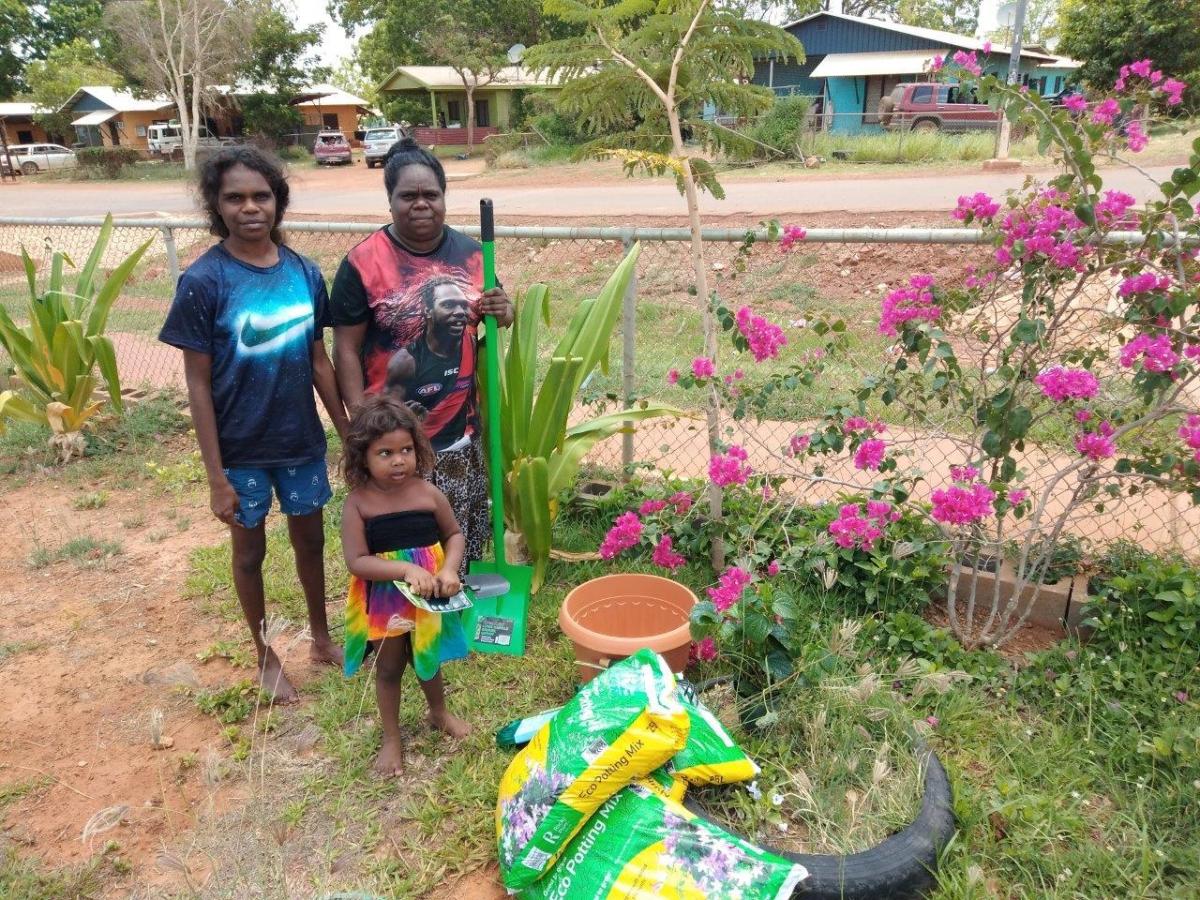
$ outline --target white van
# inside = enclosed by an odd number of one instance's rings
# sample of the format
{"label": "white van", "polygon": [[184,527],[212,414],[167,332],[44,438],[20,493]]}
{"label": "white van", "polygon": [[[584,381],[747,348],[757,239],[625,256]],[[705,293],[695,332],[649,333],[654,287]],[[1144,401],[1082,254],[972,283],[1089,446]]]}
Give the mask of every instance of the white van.
{"label": "white van", "polygon": [[[147,130],[148,152],[153,156],[170,156],[178,150],[182,150],[182,127],[176,120],[169,123],[150,125]],[[211,135],[207,128],[201,125],[199,135],[198,148],[213,149],[220,149],[221,143],[219,139]]]}

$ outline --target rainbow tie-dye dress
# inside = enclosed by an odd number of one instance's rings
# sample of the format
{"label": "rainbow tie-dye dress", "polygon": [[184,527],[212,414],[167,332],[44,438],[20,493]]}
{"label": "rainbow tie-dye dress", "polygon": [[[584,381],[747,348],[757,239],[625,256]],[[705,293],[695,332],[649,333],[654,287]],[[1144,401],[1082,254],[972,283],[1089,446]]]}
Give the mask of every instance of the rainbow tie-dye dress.
{"label": "rainbow tie-dye dress", "polygon": [[[435,677],[443,663],[465,657],[468,649],[459,613],[434,613],[415,607],[391,581],[368,581],[352,575],[347,598],[344,672],[348,677],[358,671],[369,649],[369,643],[410,634],[414,667],[419,678],[425,681]],[[374,517],[365,521],[368,550],[381,559],[415,564],[434,574],[441,569],[444,557],[436,520],[432,512],[407,511]]]}

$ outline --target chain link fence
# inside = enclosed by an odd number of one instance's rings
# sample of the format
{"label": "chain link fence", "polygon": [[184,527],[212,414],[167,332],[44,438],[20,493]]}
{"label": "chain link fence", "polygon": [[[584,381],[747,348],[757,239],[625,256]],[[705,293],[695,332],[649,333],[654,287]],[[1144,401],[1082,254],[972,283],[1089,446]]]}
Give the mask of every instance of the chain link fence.
{"label": "chain link fence", "polygon": [[[781,359],[759,366],[745,360],[748,384],[774,367],[786,368],[823,343],[808,325],[821,318],[840,318],[848,324],[850,351],[829,360],[815,386],[775,394],[762,419],[723,417],[721,439],[745,446],[756,470],[790,474],[784,449],[793,435],[809,430],[827,409],[851,403],[854,387],[887,364],[890,341],[877,333],[881,297],[916,272],[931,273],[944,288],[959,285],[980,253],[981,234],[967,229],[892,229],[810,229],[801,247],[789,254],[743,229],[706,230],[705,249],[711,287],[732,310],[745,303],[783,327],[790,341]],[[637,274],[610,350],[609,365],[585,382],[577,417],[650,399],[694,411],[695,418],[653,420],[597,446],[588,460],[595,469],[611,473],[642,467],[685,477],[705,477],[710,454],[699,396],[667,383],[671,368],[685,369],[704,347],[686,228],[604,228],[600,227],[497,227],[497,258],[500,277],[514,298],[533,282],[551,285],[551,321],[540,338],[543,363],[581,300],[594,296],[629,246],[642,245]],[[156,340],[179,274],[213,243],[205,224],[198,220],[119,220],[102,265],[111,268],[146,240],[151,248],[111,313],[108,330],[115,343],[123,383],[129,387],[183,389],[182,355]],[[1096,511],[1090,505],[1071,522],[1072,531],[1101,543],[1123,537],[1155,549],[1172,548],[1200,554],[1200,511],[1185,498],[1151,490]],[[43,269],[52,249],[63,250],[77,263],[88,257],[101,220],[0,217],[0,301],[19,322],[29,295],[19,251],[23,245]],[[918,417],[882,406],[870,412],[888,422],[891,453],[929,472],[917,495],[950,480],[950,467],[965,463],[961,421],[950,414]],[[288,222],[288,245],[317,262],[329,282],[346,252],[379,224]],[[1022,462],[1032,489],[1062,456],[1073,454],[1068,435],[1051,435],[1027,446]],[[830,469],[823,480],[793,481],[807,500],[830,499],[853,483],[867,488],[871,478],[847,464]],[[964,323],[960,359],[971,358],[970,332]],[[722,370],[732,371],[739,363],[725,343]],[[1080,320],[1080,335],[1095,327],[1094,321]],[[0,374],[10,363],[0,350]],[[1103,311],[1106,300],[1101,296],[1093,306]]]}

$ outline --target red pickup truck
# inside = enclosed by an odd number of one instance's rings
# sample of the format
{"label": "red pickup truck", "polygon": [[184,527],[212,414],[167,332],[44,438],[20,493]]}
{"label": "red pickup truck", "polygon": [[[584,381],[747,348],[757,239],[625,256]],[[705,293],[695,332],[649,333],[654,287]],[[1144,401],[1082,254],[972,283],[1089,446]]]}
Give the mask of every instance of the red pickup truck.
{"label": "red pickup truck", "polygon": [[923,83],[901,83],[894,88],[891,94],[882,98],[879,105],[880,122],[886,130],[897,130],[962,132],[978,130],[994,130],[1000,120],[999,111],[977,100],[974,90],[955,84]]}

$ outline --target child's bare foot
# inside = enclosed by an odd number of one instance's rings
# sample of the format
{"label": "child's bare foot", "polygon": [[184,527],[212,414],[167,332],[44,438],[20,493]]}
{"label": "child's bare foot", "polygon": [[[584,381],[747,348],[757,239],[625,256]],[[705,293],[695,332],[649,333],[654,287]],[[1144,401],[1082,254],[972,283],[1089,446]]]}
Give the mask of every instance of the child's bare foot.
{"label": "child's bare foot", "polygon": [[462,719],[444,710],[440,713],[430,713],[428,719],[430,726],[448,735],[453,738],[460,739],[467,737],[471,731],[471,726]]}
{"label": "child's bare foot", "polygon": [[279,704],[288,704],[294,702],[298,699],[297,692],[283,673],[282,664],[274,651],[267,648],[265,661],[260,661],[259,668],[261,679],[261,687],[271,698],[272,702]]}
{"label": "child's bare foot", "polygon": [[385,738],[374,764],[373,769],[376,774],[382,777],[395,777],[403,774],[405,765],[403,741],[391,741]]}
{"label": "child's bare foot", "polygon": [[313,639],[309,651],[310,659],[315,663],[339,668],[343,667],[344,659],[343,651],[329,637],[322,640]]}

